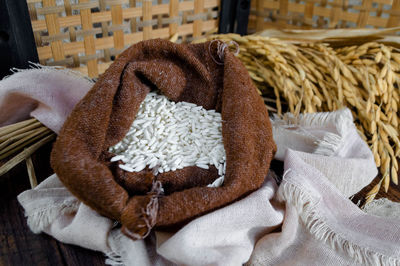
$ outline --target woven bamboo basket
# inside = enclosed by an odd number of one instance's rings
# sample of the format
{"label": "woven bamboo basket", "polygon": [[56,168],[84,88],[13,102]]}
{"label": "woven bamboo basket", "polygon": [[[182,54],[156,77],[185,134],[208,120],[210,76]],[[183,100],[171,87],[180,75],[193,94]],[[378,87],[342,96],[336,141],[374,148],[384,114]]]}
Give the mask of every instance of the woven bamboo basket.
{"label": "woven bamboo basket", "polygon": [[177,34],[178,41],[189,41],[217,28],[218,11],[220,4],[220,0],[193,0],[189,1],[169,0],[79,0],[27,0],[35,40],[40,64],[48,66],[63,66],[77,70],[90,77],[94,78],[105,71],[116,56],[129,46],[140,41],[155,38],[169,38]]}
{"label": "woven bamboo basket", "polygon": [[386,28],[400,26],[400,1],[396,0],[302,0],[253,0],[251,3],[251,9],[249,19],[249,32],[261,31],[267,28],[292,29],[303,29],[362,28]]}

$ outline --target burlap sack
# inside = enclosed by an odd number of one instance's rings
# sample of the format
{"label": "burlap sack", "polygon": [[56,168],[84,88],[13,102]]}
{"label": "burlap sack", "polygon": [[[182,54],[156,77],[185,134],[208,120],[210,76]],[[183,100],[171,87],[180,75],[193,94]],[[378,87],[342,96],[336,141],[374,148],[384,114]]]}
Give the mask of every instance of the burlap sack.
{"label": "burlap sack", "polygon": [[[74,195],[99,213],[121,223],[123,232],[134,239],[146,237],[152,227],[167,227],[179,224],[226,205],[260,187],[268,171],[270,162],[276,150],[267,110],[243,65],[228,49],[221,49],[220,43],[186,44],[176,44],[160,39],[141,42],[127,49],[100,78],[87,94],[76,106],[64,124],[52,151],[51,162],[54,170],[65,185]],[[185,101],[200,105],[207,109],[215,109],[222,114],[222,132],[227,164],[224,185],[217,188],[211,188],[206,186],[219,176],[214,166],[207,170],[195,167],[188,167],[183,169],[154,176],[150,170],[146,169],[139,173],[130,173],[120,170],[117,163],[109,163],[108,147],[114,145],[124,137],[133,121],[141,103],[149,91],[156,89],[173,101]],[[164,190],[164,195],[159,195],[161,185]]]}

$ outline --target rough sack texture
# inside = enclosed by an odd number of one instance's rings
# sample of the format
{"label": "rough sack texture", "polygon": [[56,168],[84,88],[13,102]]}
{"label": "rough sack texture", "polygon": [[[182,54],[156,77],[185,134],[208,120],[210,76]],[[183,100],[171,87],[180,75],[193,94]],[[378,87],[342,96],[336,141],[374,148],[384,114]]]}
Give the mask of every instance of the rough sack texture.
{"label": "rough sack texture", "polygon": [[[122,223],[122,232],[133,238],[139,238],[147,235],[151,226],[162,227],[176,225],[226,205],[260,187],[266,177],[270,162],[276,150],[267,110],[253,85],[246,69],[232,53],[225,49],[222,56],[217,50],[217,45],[204,44],[177,44],[158,39],[138,43],[125,51],[99,79],[90,91],[76,106],[64,124],[52,151],[51,162],[54,170],[68,189],[82,201],[101,214]],[[223,186],[216,188],[205,187],[219,176],[214,166],[207,170],[196,167],[188,167],[183,169],[154,176],[148,168],[138,173],[128,173],[118,168],[118,162],[110,163],[111,154],[107,152],[108,147],[116,144],[126,135],[145,96],[153,89],[158,89],[172,101],[187,101],[220,112],[222,117],[222,133],[226,156],[227,169]],[[165,195],[155,195],[154,185],[161,183],[165,190]],[[215,62],[215,58],[223,58],[224,64],[220,65]],[[149,211],[149,206],[158,208],[155,218],[153,210]]]}

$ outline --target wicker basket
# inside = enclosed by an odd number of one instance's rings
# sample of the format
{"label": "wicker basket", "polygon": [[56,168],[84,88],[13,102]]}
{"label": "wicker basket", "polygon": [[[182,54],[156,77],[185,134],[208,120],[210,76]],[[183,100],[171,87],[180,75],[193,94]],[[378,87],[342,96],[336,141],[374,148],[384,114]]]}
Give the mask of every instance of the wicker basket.
{"label": "wicker basket", "polygon": [[220,0],[198,0],[186,1],[172,0],[168,1],[158,0],[63,0],[27,0],[40,64],[50,66],[55,65],[73,68],[91,77],[96,77],[107,69],[117,55],[127,47],[140,41],[155,38],[168,38],[177,34],[180,40],[188,41],[216,28],[217,24],[218,11]]}
{"label": "wicker basket", "polygon": [[249,31],[250,33],[268,28],[293,29],[354,28],[382,28],[395,27],[400,25],[400,1],[394,0],[332,0],[253,0],[252,3],[249,20]]}

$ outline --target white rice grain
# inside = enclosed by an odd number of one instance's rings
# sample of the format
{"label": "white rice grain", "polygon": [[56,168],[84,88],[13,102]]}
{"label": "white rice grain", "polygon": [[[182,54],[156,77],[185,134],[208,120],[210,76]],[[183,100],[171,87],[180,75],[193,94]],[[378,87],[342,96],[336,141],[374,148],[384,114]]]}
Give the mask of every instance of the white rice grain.
{"label": "white rice grain", "polygon": [[109,151],[117,155],[111,158],[111,162],[121,160],[125,163],[118,166],[124,170],[130,172],[138,172],[147,167],[155,174],[171,171],[189,166],[195,166],[209,170],[209,165],[214,165],[218,171],[220,177],[213,182],[209,187],[216,187],[223,184],[226,166],[226,157],[222,137],[222,121],[220,113],[213,110],[206,110],[202,107],[191,103],[183,102],[174,103],[168,100],[165,96],[154,93],[149,93],[141,104],[137,115],[134,121],[124,139],[115,145],[109,148]]}

